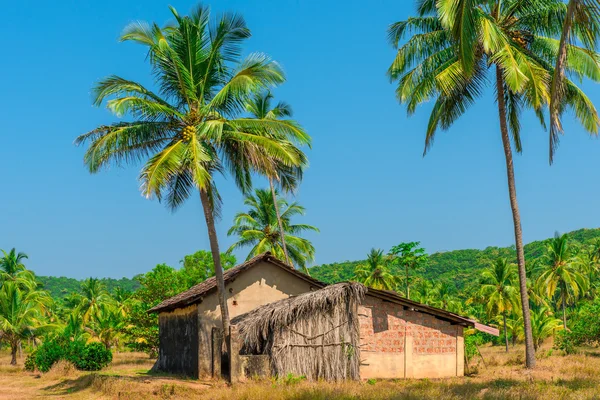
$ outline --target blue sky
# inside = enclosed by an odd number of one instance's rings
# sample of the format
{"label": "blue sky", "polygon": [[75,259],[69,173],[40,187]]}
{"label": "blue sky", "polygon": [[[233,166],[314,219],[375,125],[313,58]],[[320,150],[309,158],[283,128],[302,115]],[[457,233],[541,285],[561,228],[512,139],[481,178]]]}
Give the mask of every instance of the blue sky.
{"label": "blue sky", "polygon": [[[221,1],[212,3],[214,12],[235,11],[244,15],[253,34],[244,50],[265,52],[283,64],[289,81],[274,92],[277,97],[292,104],[297,118],[313,137],[314,145],[309,154],[311,165],[296,199],[308,209],[304,222],[318,226],[322,233],[309,236],[317,248],[316,263],[362,259],[371,247],[389,248],[402,241],[421,241],[428,251],[512,245],[514,239],[506,186],[505,168],[497,118],[491,91],[448,132],[439,133],[431,153],[422,158],[424,131],[430,106],[426,105],[409,118],[394,98],[394,89],[384,74],[395,53],[386,40],[386,26],[413,14],[413,1]],[[164,261],[176,267],[183,255],[209,247],[199,201],[194,199],[174,215],[157,202],[145,200],[139,193],[136,168],[112,169],[92,177],[82,164],[83,149],[73,146],[74,137],[97,126],[117,121],[106,109],[91,106],[90,88],[101,78],[114,73],[152,86],[144,49],[136,45],[118,43],[117,37],[127,23],[137,20],[169,22],[168,3],[184,13],[195,3],[187,1],[70,1],[23,1],[4,4],[0,33],[4,40],[4,57],[0,64],[2,125],[0,135],[0,248],[16,248],[30,255],[28,266],[41,275],[130,277]],[[517,185],[526,242],[551,236],[554,232],[600,226],[598,171],[600,166],[600,141],[590,138],[569,116],[554,167],[547,164],[547,136],[530,114],[523,119],[524,154],[515,158]],[[225,235],[235,213],[242,209],[242,198],[230,179],[218,179],[225,205],[218,230],[223,250],[233,242]],[[587,81],[584,89],[598,105],[600,89]],[[247,254],[237,252],[240,261]]]}

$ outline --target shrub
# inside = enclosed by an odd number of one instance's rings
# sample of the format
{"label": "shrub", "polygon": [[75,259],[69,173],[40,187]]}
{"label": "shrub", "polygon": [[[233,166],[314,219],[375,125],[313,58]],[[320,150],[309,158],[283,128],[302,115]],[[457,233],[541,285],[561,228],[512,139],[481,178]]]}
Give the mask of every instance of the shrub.
{"label": "shrub", "polygon": [[566,354],[572,354],[576,353],[576,341],[577,341],[574,337],[573,333],[563,330],[556,333],[554,340],[554,348],[562,351]]}
{"label": "shrub", "polygon": [[78,370],[95,371],[102,369],[112,361],[112,353],[100,343],[92,343],[86,344],[81,341],[72,341],[61,338],[46,341],[26,359],[25,368],[30,371],[37,369],[41,372],[48,372],[53,365],[60,360],[65,360],[73,364]]}
{"label": "shrub", "polygon": [[112,354],[102,343],[90,343],[83,346],[78,346],[76,351],[71,352],[69,359],[75,366],[78,370],[93,371],[97,371],[107,366],[112,360]]}
{"label": "shrub", "polygon": [[64,355],[64,351],[65,347],[59,341],[55,340],[51,340],[44,343],[34,352],[33,360],[34,366],[36,368],[41,372],[48,372],[54,363],[61,359]]}

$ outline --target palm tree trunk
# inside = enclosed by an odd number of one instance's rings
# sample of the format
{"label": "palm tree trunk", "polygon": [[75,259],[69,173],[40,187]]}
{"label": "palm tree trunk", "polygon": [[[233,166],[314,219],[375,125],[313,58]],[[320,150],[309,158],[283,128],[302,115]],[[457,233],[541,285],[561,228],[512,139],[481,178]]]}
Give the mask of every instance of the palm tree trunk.
{"label": "palm tree trunk", "polygon": [[409,292],[409,269],[407,264],[405,264],[406,280],[406,298],[409,299],[410,299]]}
{"label": "palm tree trunk", "polygon": [[223,273],[223,269],[221,263],[219,246],[215,226],[213,211],[206,189],[200,189],[200,196],[205,217],[208,233],[213,260],[217,285],[217,293],[220,307],[223,332],[227,349],[228,356],[230,356],[230,321],[227,303]]}
{"label": "palm tree trunk", "polygon": [[567,12],[563,25],[563,29],[560,41],[556,64],[551,87],[550,116],[550,125],[549,161],[552,165],[554,150],[556,146],[556,135],[562,130],[559,119],[559,106],[561,98],[563,94],[563,82],[565,75],[565,67],[567,56],[567,47],[572,27],[574,14],[576,9],[576,3],[580,0],[570,0],[568,5]]}
{"label": "palm tree trunk", "polygon": [[11,360],[10,365],[16,365],[17,363],[17,359],[18,343],[14,342],[16,343],[11,343]]}
{"label": "palm tree trunk", "polygon": [[507,126],[506,109],[502,71],[498,65],[496,65],[496,74],[497,96],[501,133],[506,163],[508,185],[510,202],[512,210],[517,258],[521,301],[523,314],[526,354],[526,368],[533,368],[535,365],[535,352],[532,331],[527,286],[527,282],[524,253],[522,235],[520,215],[518,206],[513,162],[511,145]]}
{"label": "palm tree trunk", "polygon": [[283,225],[278,205],[277,198],[274,186],[273,179],[269,176],[269,181],[270,187],[272,194],[274,205],[278,222],[280,237],[285,257],[287,265],[292,265],[290,261],[287,249],[285,238],[285,233],[283,229]]}
{"label": "palm tree trunk", "polygon": [[508,354],[509,348],[509,343],[507,333],[507,326],[506,315],[506,311],[504,311],[503,314],[504,333],[505,339],[505,343],[506,351]]}
{"label": "palm tree trunk", "polygon": [[566,310],[566,302],[564,293],[562,293],[562,306],[563,322],[563,326],[565,330],[567,329]]}

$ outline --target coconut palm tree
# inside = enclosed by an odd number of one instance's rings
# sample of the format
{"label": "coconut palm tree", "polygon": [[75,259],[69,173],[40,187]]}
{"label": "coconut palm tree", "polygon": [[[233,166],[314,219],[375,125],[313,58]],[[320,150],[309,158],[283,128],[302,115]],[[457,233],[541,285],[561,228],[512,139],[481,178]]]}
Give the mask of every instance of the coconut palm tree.
{"label": "coconut palm tree", "polygon": [[398,280],[389,272],[387,264],[387,259],[384,255],[383,250],[372,248],[369,253],[366,262],[356,267],[354,273],[356,281],[360,282],[366,286],[381,290],[394,290]]}
{"label": "coconut palm tree", "polygon": [[433,295],[430,304],[435,307],[452,312],[458,313],[462,313],[462,303],[456,296],[456,289],[454,285],[447,281],[443,281],[435,284],[433,290]]}
{"label": "coconut palm tree", "polygon": [[567,328],[566,309],[567,305],[573,303],[588,286],[587,276],[580,269],[578,264],[573,257],[572,252],[569,246],[569,238],[567,234],[557,235],[547,244],[547,254],[545,254],[546,268],[538,278],[539,286],[546,288],[546,295],[552,300],[558,290],[558,300],[562,310],[563,326]]}
{"label": "coconut palm tree", "polygon": [[77,297],[77,311],[81,314],[84,325],[97,317],[100,313],[102,308],[112,302],[112,300],[104,284],[98,278],[88,278],[81,283],[80,293]]}
{"label": "coconut palm tree", "polygon": [[17,361],[17,353],[22,340],[33,337],[36,331],[43,329],[50,326],[44,322],[44,312],[51,303],[52,299],[46,292],[38,289],[30,289],[24,288],[15,281],[5,281],[0,290],[0,341],[5,341],[10,345],[11,351],[11,365],[16,365]]}
{"label": "coconut palm tree", "polygon": [[2,250],[2,257],[0,257],[0,285],[5,281],[15,281],[22,285],[36,285],[34,274],[29,270],[27,270],[23,262],[24,260],[28,258],[27,254],[20,252],[17,253],[15,248],[13,248],[8,252]]}
{"label": "coconut palm tree", "polygon": [[508,352],[509,345],[507,331],[507,314],[513,310],[514,305],[518,303],[518,288],[512,285],[516,280],[516,271],[513,264],[510,264],[506,258],[500,258],[487,269],[483,271],[482,275],[483,281],[480,287],[479,295],[485,300],[488,316],[501,315],[503,320],[506,352]]}
{"label": "coconut palm tree", "polygon": [[[419,0],[418,16],[390,25],[389,36],[393,45],[399,50],[388,72],[391,79],[398,82],[396,93],[400,102],[406,105],[409,114],[414,113],[418,105],[429,100],[434,101],[426,132],[424,154],[430,148],[439,129],[446,130],[483,94],[486,86],[493,82],[498,110],[501,137],[505,158],[508,188],[513,220],[526,348],[526,366],[531,369],[535,364],[535,359],[532,336],[520,214],[518,205],[513,162],[513,145],[517,152],[521,152],[520,128],[520,115],[524,107],[532,109],[543,123],[543,111],[549,102],[550,84],[558,43],[554,36],[560,34],[567,6],[559,0]],[[595,135],[600,119],[592,101],[570,80],[565,78],[561,109],[572,108],[586,130]],[[597,54],[571,44],[567,53],[569,73],[599,81],[600,73]],[[412,35],[403,45],[399,42],[408,35]]]}
{"label": "coconut palm tree", "polygon": [[[281,225],[279,225],[274,199],[270,190],[262,189],[256,189],[253,195],[249,195],[244,199],[244,204],[249,207],[248,211],[236,214],[233,225],[228,231],[228,235],[235,235],[240,239],[228,248],[228,253],[239,248],[252,247],[246,259],[270,250],[278,258],[284,258],[284,249],[283,245],[284,239],[288,244],[289,256],[295,265],[307,272],[307,263],[314,261],[315,248],[310,241],[297,235],[299,235],[307,231],[320,232],[316,227],[305,224],[292,224],[291,219],[296,216],[304,215],[305,209],[296,202],[290,204],[276,193],[275,199],[279,209],[283,210],[280,216]],[[283,232],[279,231],[282,226]]]}
{"label": "coconut palm tree", "polygon": [[558,135],[562,132],[562,127],[560,119],[560,115],[562,111],[562,99],[564,95],[564,81],[566,66],[568,61],[566,52],[570,51],[569,46],[574,30],[578,33],[577,37],[585,48],[594,51],[597,47],[598,35],[600,32],[600,2],[597,0],[569,0],[563,24],[552,81],[550,97],[550,124],[549,147],[549,160],[552,165],[554,153],[558,145],[559,139]]}
{"label": "coconut palm tree", "polygon": [[[284,123],[292,124],[295,129],[290,129],[286,134],[292,134],[292,137],[280,137],[277,131],[270,129],[262,132],[258,132],[268,137],[277,138],[301,145],[306,145],[310,146],[311,139],[295,121],[289,119],[293,114],[291,106],[284,102],[279,102],[274,106],[272,106],[273,96],[270,91],[264,91],[255,95],[246,105],[246,110],[254,118],[260,120],[278,120]],[[306,165],[306,162],[299,166],[294,168],[288,168],[280,164],[273,165],[272,160],[267,159],[267,167],[258,172],[264,173],[267,176],[269,183],[277,218],[283,251],[287,263],[291,264],[288,252],[285,238],[283,225],[278,204],[274,181],[278,182],[283,190],[289,192],[294,190],[302,177],[303,169]],[[305,159],[305,156],[301,153],[299,157]]]}
{"label": "coconut palm tree", "polygon": [[555,318],[553,312],[548,308],[542,307],[532,309],[531,319],[532,321],[532,329],[535,352],[539,349],[544,340],[556,333],[555,332],[564,328],[560,319]]}
{"label": "coconut palm tree", "polygon": [[279,65],[263,54],[254,53],[241,59],[241,45],[251,34],[242,16],[227,13],[211,21],[209,7],[198,6],[187,16],[181,16],[173,7],[174,24],[161,28],[156,24],[137,22],[128,26],[121,37],[121,41],[132,41],[146,46],[158,92],[153,91],[136,82],[115,76],[104,79],[94,89],[95,104],[99,105],[108,99],[107,106],[117,116],[130,115],[134,120],[100,127],[77,138],[76,144],[90,143],[83,159],[92,174],[111,164],[135,163],[145,161],[140,177],[142,193],[147,197],[166,201],[169,208],[176,210],[195,191],[199,191],[213,257],[222,322],[226,343],[229,342],[229,318],[215,220],[219,213],[221,199],[214,182],[214,175],[229,170],[235,182],[246,193],[251,188],[251,173],[255,167],[263,167],[265,157],[273,158],[273,162],[291,168],[302,164],[295,147],[289,143],[262,136],[256,131],[270,129],[284,136],[297,127],[275,120],[259,120],[242,117],[246,103],[254,93],[284,82],[284,75]]}

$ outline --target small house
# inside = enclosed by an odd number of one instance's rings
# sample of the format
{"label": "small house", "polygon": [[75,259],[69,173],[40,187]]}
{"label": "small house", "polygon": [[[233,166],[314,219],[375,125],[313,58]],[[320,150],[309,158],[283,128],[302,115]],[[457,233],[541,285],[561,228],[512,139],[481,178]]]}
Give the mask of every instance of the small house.
{"label": "small house", "polygon": [[230,366],[221,362],[224,350],[215,278],[211,278],[176,296],[166,300],[148,312],[159,312],[159,329],[160,349],[156,369],[196,377],[220,377],[225,373],[234,381],[254,376],[282,376],[291,373],[313,379],[335,380],[381,378],[432,378],[464,375],[464,328],[470,327],[498,336],[498,330],[453,313],[408,300],[394,292],[371,289],[357,283],[341,283],[329,286],[298,271],[273,257],[270,253],[265,253],[225,272],[224,277],[231,322],[231,349]]}

